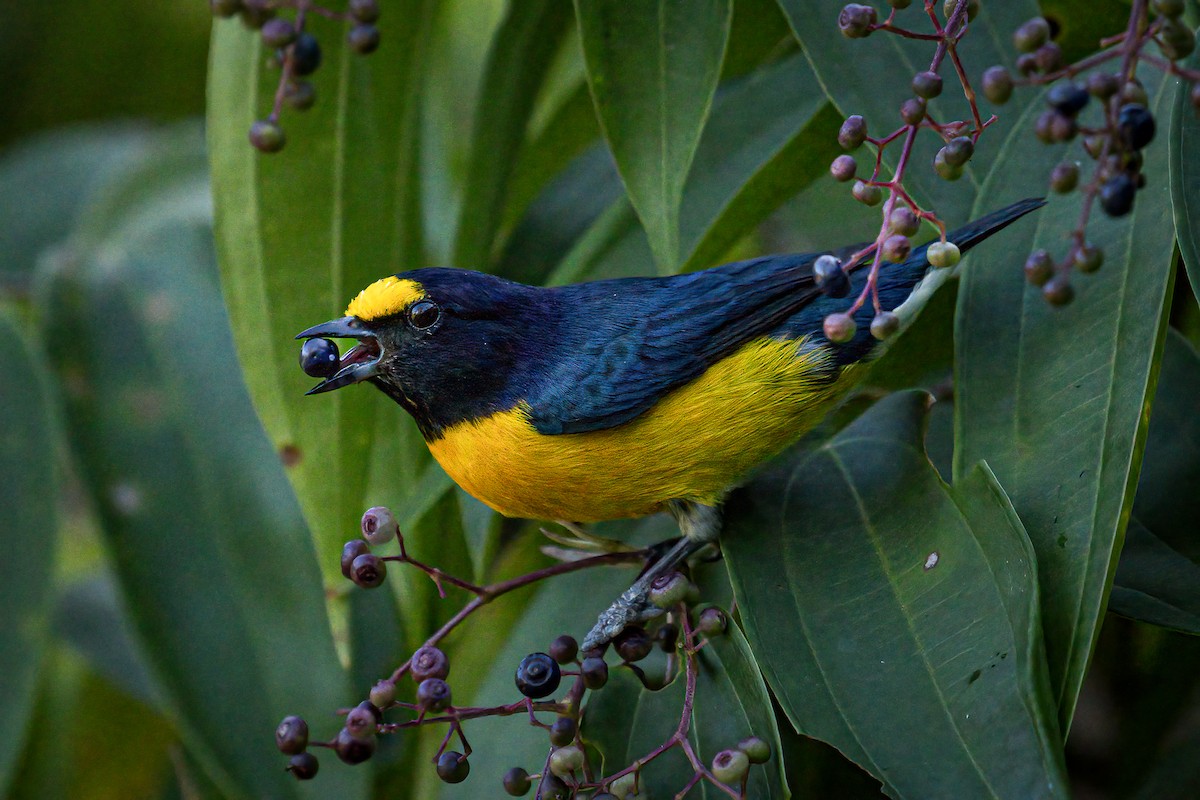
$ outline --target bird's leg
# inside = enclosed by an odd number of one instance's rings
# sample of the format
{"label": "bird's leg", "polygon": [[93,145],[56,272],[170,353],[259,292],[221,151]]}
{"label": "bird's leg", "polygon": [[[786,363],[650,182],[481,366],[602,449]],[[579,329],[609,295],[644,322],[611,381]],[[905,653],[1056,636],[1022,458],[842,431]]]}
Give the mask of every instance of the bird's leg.
{"label": "bird's leg", "polygon": [[645,570],[634,583],[602,614],[583,642],[583,651],[606,645],[628,626],[649,620],[665,612],[650,602],[649,593],[654,579],[673,572],[690,557],[710,543],[717,541],[722,526],[718,508],[689,501],[671,501],[669,511],[679,526],[682,536],[675,544]]}

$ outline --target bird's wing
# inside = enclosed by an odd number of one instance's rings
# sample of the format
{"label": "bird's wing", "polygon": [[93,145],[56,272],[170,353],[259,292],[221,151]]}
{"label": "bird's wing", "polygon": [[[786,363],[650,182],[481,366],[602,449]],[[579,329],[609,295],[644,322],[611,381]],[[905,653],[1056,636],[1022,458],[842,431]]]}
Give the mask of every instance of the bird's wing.
{"label": "bird's wing", "polygon": [[564,307],[574,316],[566,325],[552,368],[526,397],[532,422],[542,434],[580,433],[617,426],[642,414],[671,390],[701,375],[707,368],[747,342],[769,333],[819,295],[813,281],[811,267],[814,255],[770,256],[675,278],[639,281],[608,281],[565,287]]}

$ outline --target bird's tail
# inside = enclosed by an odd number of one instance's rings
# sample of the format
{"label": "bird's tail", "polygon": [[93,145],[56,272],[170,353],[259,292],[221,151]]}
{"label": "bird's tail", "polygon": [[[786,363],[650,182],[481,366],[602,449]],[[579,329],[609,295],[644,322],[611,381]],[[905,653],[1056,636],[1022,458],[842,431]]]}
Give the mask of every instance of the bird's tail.
{"label": "bird's tail", "polygon": [[947,234],[947,240],[956,244],[962,253],[967,252],[970,248],[1006,227],[1023,216],[1045,205],[1046,201],[1042,198],[1028,198],[993,212]]}

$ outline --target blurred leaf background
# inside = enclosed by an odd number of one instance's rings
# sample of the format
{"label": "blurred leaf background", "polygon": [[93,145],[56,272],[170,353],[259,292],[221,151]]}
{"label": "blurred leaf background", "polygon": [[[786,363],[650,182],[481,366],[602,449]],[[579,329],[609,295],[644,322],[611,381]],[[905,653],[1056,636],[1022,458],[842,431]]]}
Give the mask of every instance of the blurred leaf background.
{"label": "blurred leaf background", "polygon": [[[263,115],[275,82],[257,38],[235,22],[213,23],[203,2],[64,0],[0,5],[0,61],[8,101],[0,122],[0,270],[4,426],[0,436],[0,795],[16,798],[336,797],[491,797],[508,765],[541,763],[544,737],[508,719],[479,723],[471,781],[443,787],[427,764],[434,737],[404,737],[355,770],[326,758],[317,782],[292,782],[269,738],[279,717],[298,712],[332,734],[332,710],[355,702],[457,608],[402,571],[379,592],[348,591],[334,563],[362,508],[380,502],[398,508],[413,555],[478,581],[517,574],[543,562],[534,525],[502,520],[449,483],[400,411],[367,390],[306,402],[291,335],[334,314],[370,279],[413,266],[454,263],[546,283],[697,268],[748,255],[838,246],[871,236],[878,219],[825,176],[843,114],[889,119],[909,77],[890,65],[924,49],[845,41],[831,32],[838,4],[815,0],[707,2],[693,20],[708,47],[682,54],[696,80],[672,141],[678,183],[662,198],[622,184],[646,175],[642,116],[627,114],[634,84],[591,98],[597,74],[623,67],[593,34],[607,3],[384,0],[384,48],[365,60],[346,51],[338,25],[313,23],[326,51],[313,112],[285,116],[289,148],[267,160],[245,145],[248,121]],[[714,708],[761,708],[762,684],[738,679],[755,652],[775,698],[788,787],[798,797],[937,796],[939,784],[919,784],[929,763],[885,764],[921,710],[989,709],[1011,724],[1024,750],[994,753],[994,727],[970,735],[955,769],[983,752],[1007,796],[1022,796],[1004,759],[1036,753],[1039,775],[1068,776],[1073,797],[1192,798],[1200,791],[1200,646],[1200,613],[1196,512],[1200,312],[1165,220],[1176,210],[1179,247],[1194,277],[1196,221],[1180,211],[1196,165],[1195,121],[1167,82],[1153,85],[1160,130],[1137,220],[1101,229],[1111,259],[1066,313],[1050,311],[1020,283],[1020,255],[1074,214],[1061,200],[923,299],[923,310],[870,376],[871,390],[734,501],[741,537],[728,553],[746,630],[716,653]],[[578,633],[597,612],[571,598],[614,595],[629,576],[610,570],[514,595],[489,607],[450,641],[458,701],[509,702],[514,662],[563,631]],[[1040,174],[1063,155],[1042,150],[1028,133],[1038,97],[1020,95],[985,138],[970,178],[949,187],[918,171],[914,190],[956,223],[1042,189]],[[885,652],[934,653],[941,625],[999,609],[968,649],[1015,655],[929,675],[925,684],[833,652],[836,681],[825,697],[811,688],[821,664],[776,663],[759,643],[779,630],[849,652],[885,639]],[[971,545],[960,568],[985,600],[947,589],[946,617],[857,627],[908,608],[893,597],[870,609],[843,600],[922,591],[921,575],[874,575],[860,566]],[[884,507],[885,546],[865,535],[873,526],[820,505],[829,465],[844,457],[855,465],[838,487],[880,487],[879,447],[915,465]],[[1128,5],[1045,0],[1075,53],[1120,26]],[[973,75],[1012,54],[998,45],[1038,4],[986,2],[981,31],[963,51]],[[783,520],[798,552],[784,561],[801,620],[753,597],[770,538]],[[874,450],[835,434],[884,390],[940,387],[955,370],[957,394],[925,411],[915,393],[898,394],[857,421],[881,442]],[[670,532],[661,520],[600,525],[600,533],[649,542]],[[1057,498],[1080,463],[1093,467],[1060,534]],[[1052,390],[1099,373],[1119,364],[1081,400]],[[731,593],[722,568],[702,583],[722,603]],[[620,683],[598,697],[617,708],[639,689]],[[925,522],[903,514],[937,507],[939,524],[909,539]],[[1013,354],[1014,326],[1041,350]],[[1014,426],[1036,454],[1007,452]],[[1098,417],[1086,401],[1108,391],[1114,399]],[[786,510],[807,496],[805,525]],[[789,474],[818,483],[781,491]],[[1029,721],[1016,724],[1010,710],[1024,701]],[[1056,592],[1080,607],[1065,619]],[[1067,726],[1065,765],[1055,752]]]}

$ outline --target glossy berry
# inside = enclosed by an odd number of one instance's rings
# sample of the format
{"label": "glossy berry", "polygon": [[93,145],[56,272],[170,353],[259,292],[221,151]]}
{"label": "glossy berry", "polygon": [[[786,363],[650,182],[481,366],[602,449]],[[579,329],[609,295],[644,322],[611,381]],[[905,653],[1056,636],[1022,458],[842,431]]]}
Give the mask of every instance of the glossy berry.
{"label": "glossy berry", "polygon": [[898,330],[900,326],[900,320],[894,313],[886,311],[880,311],[875,316],[870,325],[870,332],[874,338],[881,341],[886,339],[895,334]]}
{"label": "glossy berry", "polygon": [[1059,112],[1068,116],[1074,116],[1084,109],[1090,100],[1090,96],[1087,90],[1081,85],[1072,81],[1067,81],[1054,84],[1046,95],[1046,103]]}
{"label": "glossy berry", "polygon": [[593,656],[586,658],[582,661],[581,671],[585,687],[590,690],[601,689],[608,681],[608,667],[603,658]]}
{"label": "glossy berry", "polygon": [[1074,290],[1067,279],[1060,275],[1056,275],[1043,285],[1042,292],[1045,300],[1054,306],[1064,306],[1070,303],[1074,297]]}
{"label": "glossy berry", "polygon": [[370,736],[363,738],[356,737],[344,727],[338,734],[334,742],[333,749],[340,760],[349,765],[353,765],[365,762],[374,754],[377,746],[377,736]]}
{"label": "glossy berry", "polygon": [[345,543],[341,557],[341,571],[345,578],[352,579],[352,565],[355,559],[359,556],[370,552],[369,545],[364,541],[360,539],[355,539]]}
{"label": "glossy berry", "polygon": [[1050,183],[1051,187],[1056,193],[1065,194],[1071,192],[1077,187],[1079,178],[1079,165],[1073,162],[1064,162],[1055,166],[1051,173]]}
{"label": "glossy berry", "polygon": [[769,761],[772,753],[770,744],[759,737],[752,736],[741,740],[738,744],[738,749],[745,753],[752,764],[762,764]]}
{"label": "glossy berry", "polygon": [[413,679],[418,683],[430,678],[439,678],[444,680],[448,677],[450,670],[450,663],[445,653],[435,646],[423,646],[412,655],[410,668]]}
{"label": "glossy berry", "polygon": [[823,323],[823,332],[828,340],[835,343],[844,343],[853,339],[857,327],[853,317],[844,313],[835,313],[827,316]]}
{"label": "glossy berry", "polygon": [[632,773],[628,773],[611,782],[608,788],[611,793],[622,800],[633,794],[637,783],[637,776]]}
{"label": "glossy berry", "polygon": [[251,125],[248,135],[249,142],[262,153],[276,153],[283,149],[286,142],[286,137],[281,127],[274,123],[267,120],[258,120]]}
{"label": "glossy berry", "polygon": [[1132,178],[1125,174],[1119,174],[1110,178],[1102,185],[1099,197],[1101,206],[1105,213],[1113,217],[1121,217],[1131,212],[1134,203],[1136,191],[1136,186]]}
{"label": "glossy berry", "polygon": [[318,378],[328,378],[335,374],[340,369],[340,357],[337,345],[332,340],[321,338],[313,338],[305,341],[302,345],[299,357],[299,363],[305,373],[311,377]]}
{"label": "glossy berry", "polygon": [[948,162],[946,156],[946,148],[942,147],[936,154],[934,160],[934,168],[936,173],[945,180],[950,181],[955,181],[962,177],[964,170],[963,166],[959,165],[953,165]]}
{"label": "glossy berry", "polygon": [[548,650],[550,656],[558,663],[562,665],[570,664],[575,661],[578,655],[578,642],[572,637],[568,635],[563,635],[556,638],[551,644]]}
{"label": "glossy berry", "polygon": [[360,24],[353,26],[347,35],[347,40],[352,50],[359,54],[364,55],[374,52],[379,46],[381,38],[378,28],[370,24]]}
{"label": "glossy berry", "polygon": [[925,71],[916,74],[912,80],[911,87],[914,93],[919,97],[926,99],[932,99],[937,97],[942,93],[943,87],[943,79],[938,73],[931,71]]}
{"label": "glossy berry", "polygon": [[515,674],[515,683],[517,688],[523,695],[535,699],[547,697],[557,690],[561,681],[561,672],[558,664],[546,653],[531,653],[521,660]]}
{"label": "glossy berry", "polygon": [[872,31],[872,26],[877,23],[877,13],[874,7],[861,4],[846,4],[840,12],[838,20],[838,26],[842,34],[848,38],[862,38],[868,36]]}
{"label": "glossy berry", "polygon": [[943,148],[945,161],[953,167],[962,167],[974,156],[975,145],[972,139],[966,136],[952,138]]}
{"label": "glossy berry", "polygon": [[1096,246],[1092,245],[1086,245],[1076,250],[1073,257],[1074,264],[1079,271],[1085,273],[1094,273],[1102,266],[1104,258],[1103,250]]}
{"label": "glossy berry", "polygon": [[446,751],[437,759],[436,770],[439,778],[446,783],[455,784],[463,782],[469,776],[470,766],[468,759],[462,754],[455,751]]}
{"label": "glossy berry", "polygon": [[285,87],[284,101],[292,108],[301,112],[312,108],[316,101],[316,90],[311,82],[303,80],[289,81]]}
{"label": "glossy berry", "polygon": [[893,263],[900,263],[907,259],[911,251],[911,242],[908,237],[900,234],[894,234],[887,237],[884,242],[882,248],[882,254],[885,259]]}
{"label": "glossy berry", "polygon": [[262,26],[260,34],[264,44],[270,48],[280,48],[291,44],[297,37],[297,32],[293,23],[285,19],[277,18],[268,21]]}
{"label": "glossy berry", "polygon": [[927,103],[924,99],[917,97],[906,99],[902,104],[900,110],[900,115],[903,121],[908,125],[918,125],[925,119]]}
{"label": "glossy berry", "polygon": [[653,641],[643,627],[630,626],[621,631],[614,640],[614,648],[623,661],[633,663],[640,661],[648,655],[653,648]]}
{"label": "glossy berry", "polygon": [[371,704],[380,709],[384,709],[389,707],[394,703],[396,695],[396,685],[390,680],[384,679],[377,682],[370,691],[369,698]]}
{"label": "glossy berry", "polygon": [[242,7],[242,0],[210,0],[210,11],[214,16],[222,18],[229,18],[241,11]]}
{"label": "glossy berry", "polygon": [[552,752],[549,763],[550,771],[555,775],[562,778],[567,778],[573,773],[582,769],[584,762],[584,753],[580,748],[573,745],[561,747]]}
{"label": "glossy berry", "polygon": [[276,744],[281,753],[292,755],[303,752],[307,748],[309,733],[307,724],[303,718],[292,715],[284,718],[277,727],[275,734]]}
{"label": "glossy berry", "polygon": [[384,561],[371,553],[366,553],[356,557],[351,564],[351,580],[362,588],[375,588],[381,585],[386,577],[386,566]]}
{"label": "glossy berry", "polygon": [[912,237],[918,230],[920,222],[913,210],[907,206],[898,206],[892,210],[888,217],[887,226],[890,232]]}
{"label": "glossy berry", "polygon": [[502,784],[505,792],[511,796],[517,797],[526,795],[532,789],[532,782],[527,771],[520,767],[513,767],[505,773]]}
{"label": "glossy berry", "polygon": [[1140,150],[1152,141],[1156,132],[1156,125],[1153,115],[1144,105],[1130,103],[1121,107],[1118,118],[1118,128],[1123,142],[1129,147],[1135,150]]}
{"label": "glossy berry", "polygon": [[723,611],[713,606],[702,611],[697,622],[697,629],[705,635],[711,637],[723,635],[726,631],[728,625],[728,621],[727,617]]}
{"label": "glossy berry", "polygon": [[395,538],[398,532],[398,526],[394,516],[389,508],[382,506],[375,506],[364,512],[360,522],[360,529],[364,538],[373,546],[385,544]]}
{"label": "glossy berry", "polygon": [[723,750],[716,755],[712,762],[712,773],[720,782],[732,785],[740,783],[748,773],[750,765],[749,757],[742,750]]}
{"label": "glossy berry", "polygon": [[656,606],[664,609],[669,608],[683,601],[688,593],[688,579],[678,571],[667,575],[658,576],[651,584],[649,591],[649,600]]}
{"label": "glossy berry", "polygon": [[1024,271],[1027,281],[1035,286],[1043,286],[1050,280],[1054,273],[1054,263],[1052,258],[1046,250],[1040,249],[1032,252],[1025,262]]}
{"label": "glossy berry", "polygon": [[422,709],[428,712],[440,712],[450,707],[452,699],[452,692],[448,683],[440,678],[427,678],[418,685],[416,697],[416,704]]}
{"label": "glossy berry", "polygon": [[852,189],[853,196],[860,202],[868,206],[875,206],[882,201],[882,191],[880,187],[867,184],[861,181],[856,181]]}
{"label": "glossy berry", "polygon": [[843,269],[839,260],[832,255],[826,254],[816,258],[813,267],[814,283],[826,295],[835,298],[841,298],[847,296],[852,288],[849,277]]}
{"label": "glossy berry", "polygon": [[1013,35],[1013,44],[1018,51],[1024,53],[1030,53],[1035,51],[1050,40],[1051,29],[1047,20],[1041,17],[1034,17],[1017,28]]}
{"label": "glossy berry", "polygon": [[382,713],[369,701],[364,701],[348,713],[344,722],[344,728],[353,736],[360,739],[367,738],[375,734],[377,724],[382,721]]}
{"label": "glossy berry", "polygon": [[548,774],[541,780],[539,790],[539,800],[567,800],[571,797],[572,791],[565,782],[560,778],[552,774]]}
{"label": "glossy berry", "polygon": [[363,23],[374,23],[380,18],[380,9],[377,0],[350,0],[348,9],[351,16],[357,21]]}
{"label": "glossy berry", "polygon": [[840,182],[847,182],[851,180],[855,177],[857,170],[857,163],[853,156],[846,154],[842,154],[835,158],[831,164],[830,168],[830,172],[834,179]]}
{"label": "glossy berry", "polygon": [[566,716],[559,716],[550,727],[549,736],[551,744],[557,747],[563,747],[574,742],[578,730],[578,726],[576,722],[572,717]]}
{"label": "glossy berry", "polygon": [[983,92],[989,101],[998,105],[1006,103],[1011,97],[1014,89],[1013,79],[1007,69],[1002,66],[994,66],[987,69],[983,74],[982,83]]}
{"label": "glossy berry", "polygon": [[847,150],[854,150],[861,146],[867,137],[867,126],[864,119],[861,115],[850,115],[844,122],[839,130],[838,139],[840,145]]}
{"label": "glossy berry", "polygon": [[679,634],[679,627],[672,623],[667,623],[660,626],[655,632],[654,639],[660,649],[665,652],[669,653],[675,650],[677,645]]}
{"label": "glossy berry", "polygon": [[291,56],[294,73],[302,77],[313,73],[320,67],[322,57],[320,45],[316,38],[307,32],[301,32],[291,47]]}
{"label": "glossy berry", "polygon": [[926,252],[927,259],[933,268],[948,268],[957,265],[961,258],[960,248],[952,242],[934,242],[928,248]]}
{"label": "glossy berry", "polygon": [[310,780],[315,777],[319,769],[319,762],[314,754],[307,752],[303,752],[292,755],[289,760],[287,770],[298,780]]}

